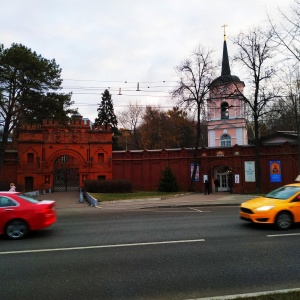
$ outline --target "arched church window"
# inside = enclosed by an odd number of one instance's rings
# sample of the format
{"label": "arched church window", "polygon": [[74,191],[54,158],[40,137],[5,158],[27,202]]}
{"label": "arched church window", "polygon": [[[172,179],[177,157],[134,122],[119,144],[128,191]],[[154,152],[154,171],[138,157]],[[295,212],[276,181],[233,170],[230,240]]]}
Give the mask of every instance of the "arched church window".
{"label": "arched church window", "polygon": [[221,141],[221,146],[226,147],[230,147],[231,145],[231,136],[227,134],[223,134],[220,139]]}
{"label": "arched church window", "polygon": [[221,119],[228,119],[229,117],[229,106],[227,102],[222,102],[221,105]]}

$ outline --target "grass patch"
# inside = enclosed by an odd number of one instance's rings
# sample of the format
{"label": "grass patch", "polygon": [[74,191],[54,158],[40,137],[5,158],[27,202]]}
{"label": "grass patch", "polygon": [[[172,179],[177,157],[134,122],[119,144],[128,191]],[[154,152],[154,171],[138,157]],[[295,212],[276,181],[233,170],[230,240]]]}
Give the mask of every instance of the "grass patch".
{"label": "grass patch", "polygon": [[167,197],[172,197],[181,193],[178,192],[170,193],[165,192],[153,191],[136,191],[132,193],[92,193],[90,194],[100,202],[108,201],[125,200],[129,200],[151,198],[155,198],[162,197],[160,198]]}

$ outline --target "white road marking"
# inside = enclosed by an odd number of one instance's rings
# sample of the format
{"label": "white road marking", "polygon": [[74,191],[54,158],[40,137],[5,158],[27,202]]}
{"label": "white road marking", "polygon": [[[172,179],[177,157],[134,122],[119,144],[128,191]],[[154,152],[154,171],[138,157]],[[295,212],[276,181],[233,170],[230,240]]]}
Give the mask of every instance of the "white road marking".
{"label": "white road marking", "polygon": [[295,236],[300,235],[300,233],[293,233],[289,234],[279,234],[271,235],[267,235],[267,237],[276,237],[291,236]]}
{"label": "white road marking", "polygon": [[199,209],[194,209],[196,208],[189,207],[189,209],[194,210],[198,212],[202,212],[200,213],[205,212],[212,212],[210,211],[203,211]]}
{"label": "white road marking", "polygon": [[175,210],[168,210],[164,208],[162,209],[156,209],[148,208],[150,209],[145,208],[144,210],[143,208],[143,211],[148,212],[165,213],[195,213],[200,211],[181,210],[183,209],[179,210],[176,208],[173,209]]}
{"label": "white road marking", "polygon": [[147,212],[151,211],[152,212],[167,213],[165,212],[176,213],[188,213],[201,212],[199,213],[208,212],[212,212],[210,211],[202,211],[202,210],[191,207],[187,207],[187,209],[182,209],[182,207],[180,211],[178,207],[169,208],[172,210],[168,210],[164,208],[159,207],[157,208],[144,208],[143,210],[147,211]]}
{"label": "white road marking", "polygon": [[44,249],[28,250],[12,251],[0,252],[0,255],[16,254],[31,253],[47,252],[64,251],[84,250],[93,249],[111,248],[126,247],[141,246],[154,245],[169,244],[190,243],[203,242],[206,240],[204,239],[197,239],[193,240],[183,240],[171,241],[151,242],[140,243],[124,244],[108,245],[90,246],[78,247],[62,248]]}

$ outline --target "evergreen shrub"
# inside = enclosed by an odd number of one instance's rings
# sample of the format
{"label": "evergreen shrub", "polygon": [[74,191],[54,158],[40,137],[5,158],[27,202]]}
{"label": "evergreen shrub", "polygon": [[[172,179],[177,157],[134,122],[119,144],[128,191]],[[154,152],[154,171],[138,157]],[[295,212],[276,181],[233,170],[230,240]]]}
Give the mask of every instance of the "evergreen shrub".
{"label": "evergreen shrub", "polygon": [[178,185],[176,176],[173,173],[171,168],[167,166],[162,172],[162,174],[159,183],[159,191],[164,192],[175,192],[179,191],[179,187]]}

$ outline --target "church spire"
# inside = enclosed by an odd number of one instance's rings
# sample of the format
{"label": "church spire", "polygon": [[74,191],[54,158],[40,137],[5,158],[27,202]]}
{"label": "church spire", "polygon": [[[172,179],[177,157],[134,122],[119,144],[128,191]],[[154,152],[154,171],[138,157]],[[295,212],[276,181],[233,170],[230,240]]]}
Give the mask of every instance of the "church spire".
{"label": "church spire", "polygon": [[224,39],[223,50],[222,65],[221,76],[231,75],[230,67],[229,62],[227,47],[226,38],[226,32],[225,30],[227,25],[224,24],[222,27],[224,27]]}
{"label": "church spire", "polygon": [[221,76],[220,76],[211,82],[210,87],[211,88],[215,87],[213,86],[218,86],[231,83],[236,83],[240,82],[244,85],[245,84],[241,81],[240,80],[238,76],[232,75],[231,74],[228,53],[227,49],[226,36],[226,27],[229,26],[225,24],[222,26],[224,29],[224,35],[223,52],[222,63]]}

